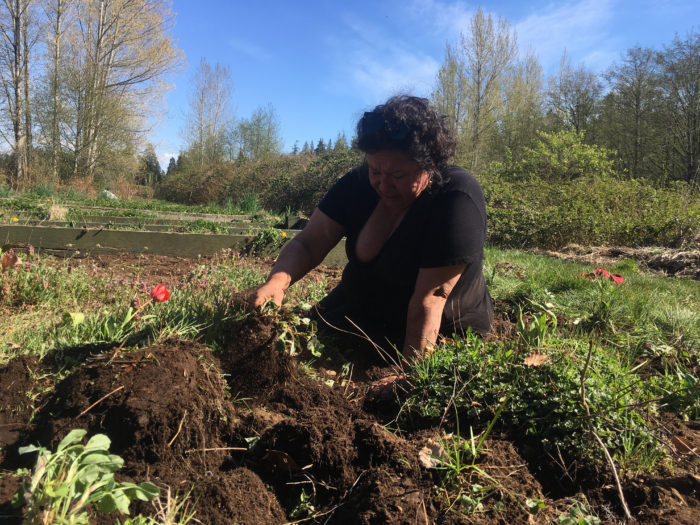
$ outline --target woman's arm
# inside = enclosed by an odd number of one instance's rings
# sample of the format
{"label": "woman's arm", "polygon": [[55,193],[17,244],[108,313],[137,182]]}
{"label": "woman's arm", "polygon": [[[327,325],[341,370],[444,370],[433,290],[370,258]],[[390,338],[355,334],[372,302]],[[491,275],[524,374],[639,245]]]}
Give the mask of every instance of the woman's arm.
{"label": "woman's arm", "polygon": [[281,252],[266,282],[250,296],[249,301],[253,307],[261,306],[268,298],[281,305],[284,293],[292,284],[300,279],[316,266],[321,263],[330,250],[338,243],[344,234],[344,230],[342,226],[317,208],[313,213],[308,223],[303,230],[289,241]]}
{"label": "woman's arm", "polygon": [[404,359],[419,358],[435,344],[441,324],[442,314],[448,297],[466,267],[464,264],[432,268],[421,268],[419,271],[414,292],[409,302],[407,316],[407,325],[403,350]]}

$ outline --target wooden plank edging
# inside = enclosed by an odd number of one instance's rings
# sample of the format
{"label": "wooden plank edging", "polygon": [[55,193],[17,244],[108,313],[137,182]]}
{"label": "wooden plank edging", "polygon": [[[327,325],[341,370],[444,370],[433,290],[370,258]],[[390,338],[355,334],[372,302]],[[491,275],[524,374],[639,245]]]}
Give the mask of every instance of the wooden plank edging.
{"label": "wooden plank edging", "polygon": [[[111,252],[148,253],[171,256],[195,257],[199,255],[212,254],[227,249],[243,252],[253,235],[198,234],[188,233],[136,231],[124,230],[87,230],[79,228],[68,228],[14,225],[15,226],[0,226],[0,245],[4,247],[21,247],[31,244],[38,250],[76,254],[99,253]],[[345,254],[345,244],[344,239],[324,258],[323,264],[343,265],[347,262]],[[266,251],[265,255],[275,256],[279,249]],[[298,231],[289,230],[287,234],[291,239]]]}

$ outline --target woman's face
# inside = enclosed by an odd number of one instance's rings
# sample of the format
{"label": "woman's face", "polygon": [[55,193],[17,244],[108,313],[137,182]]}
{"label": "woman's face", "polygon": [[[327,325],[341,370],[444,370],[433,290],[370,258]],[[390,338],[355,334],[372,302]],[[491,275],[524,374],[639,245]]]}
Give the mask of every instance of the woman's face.
{"label": "woman's face", "polygon": [[430,178],[429,173],[423,169],[412,159],[404,153],[399,151],[382,151],[366,155],[369,171],[369,180],[371,185],[377,193],[384,204],[391,209],[397,211],[402,211],[408,208],[429,184]]}

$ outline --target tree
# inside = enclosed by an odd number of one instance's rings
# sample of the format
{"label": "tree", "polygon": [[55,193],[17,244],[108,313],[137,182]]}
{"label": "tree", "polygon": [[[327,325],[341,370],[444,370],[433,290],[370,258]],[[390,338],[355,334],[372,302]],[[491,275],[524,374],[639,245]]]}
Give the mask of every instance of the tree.
{"label": "tree", "polygon": [[700,172],[700,31],[693,31],[684,40],[676,36],[670,46],[664,48],[663,52],[659,54],[659,61],[663,71],[662,87],[667,98],[665,126],[667,132],[669,161],[665,170],[671,177],[697,183]]}
{"label": "tree", "polygon": [[497,141],[494,145],[496,154],[503,160],[508,156],[515,162],[521,159],[526,149],[536,137],[536,132],[542,127],[544,115],[542,110],[544,100],[542,67],[537,59],[532,53],[528,53],[525,57],[507,71],[503,82],[504,110],[500,118]]}
{"label": "tree", "polygon": [[583,64],[573,68],[565,50],[561,59],[558,74],[550,79],[548,94],[549,105],[556,121],[562,126],[572,126],[576,132],[584,132],[596,115],[597,108],[602,91],[602,85],[595,73],[589,70]]}
{"label": "tree", "polygon": [[166,172],[166,176],[168,176],[177,171],[177,163],[174,157],[170,157]]}
{"label": "tree", "polygon": [[31,122],[29,102],[28,62],[29,48],[27,32],[29,11],[31,0],[4,0],[0,21],[0,62],[0,80],[2,84],[7,116],[13,132],[9,137],[3,131],[3,136],[12,149],[13,155],[13,167],[10,178],[10,186],[19,188],[28,182],[29,168],[29,147],[28,143],[31,139]]}
{"label": "tree", "polygon": [[70,28],[70,60],[66,60],[66,82],[64,86],[71,109],[70,129],[65,138],[74,155],[74,174],[83,173],[92,178],[98,165],[107,170],[114,159],[114,153],[134,150],[138,135],[148,128],[147,117],[159,109],[158,102],[165,86],[162,81],[164,75],[178,67],[182,60],[182,53],[175,46],[170,32],[173,24],[169,1],[165,0],[76,0],[76,16],[79,23]]}
{"label": "tree", "polygon": [[333,152],[337,153],[338,152],[346,152],[349,148],[346,136],[344,132],[341,133],[339,133],[333,146]]}
{"label": "tree", "polygon": [[[162,178],[162,172],[156,152],[153,145],[150,142],[145,148],[139,159],[140,163],[139,174],[137,175],[137,179],[140,184],[151,186],[155,186],[155,184],[160,182]],[[174,161],[171,157],[171,163]]]}
{"label": "tree", "polygon": [[437,110],[446,117],[452,131],[459,137],[463,135],[463,127],[466,121],[467,90],[469,85],[464,56],[447,43],[444,61],[438,73],[436,87],[432,94],[432,101]]}
{"label": "tree", "polygon": [[318,155],[325,153],[326,149],[325,143],[324,142],[322,138],[320,138],[314,150],[314,153]]}
{"label": "tree", "polygon": [[59,179],[59,161],[62,151],[61,128],[66,119],[65,105],[62,96],[62,74],[64,55],[64,48],[63,44],[67,27],[73,20],[75,2],[71,0],[44,0],[42,6],[48,28],[45,45],[47,50],[46,71],[42,88],[44,97],[43,104],[38,104],[40,126],[44,128],[42,134],[46,137],[51,153],[51,179],[55,181]]}
{"label": "tree", "polygon": [[603,101],[602,109],[601,128],[602,138],[607,145],[618,152],[621,171],[627,172],[631,177],[650,176],[655,171],[654,165],[660,154],[659,147],[661,143],[657,126],[662,102],[659,70],[655,51],[637,46],[628,50],[622,58],[621,63],[616,63],[606,72],[605,77],[612,88]]}
{"label": "tree", "polygon": [[249,119],[243,119],[236,123],[230,133],[230,141],[232,148],[241,159],[250,160],[258,160],[281,154],[282,148],[282,142],[279,121],[273,106],[269,103],[267,107],[258,107],[253,113]]}
{"label": "tree", "polygon": [[187,148],[193,153],[195,162],[200,166],[209,163],[219,162],[223,160],[225,143],[225,133],[232,119],[230,108],[230,101],[232,86],[229,68],[216,62],[213,69],[203,57],[192,78],[192,89],[184,133],[187,140]]}
{"label": "tree", "polygon": [[437,86],[433,94],[433,99],[439,111],[445,114],[458,136],[458,158],[473,170],[477,171],[486,163],[488,150],[491,146],[503,111],[502,85],[506,71],[511,67],[517,54],[517,37],[506,20],[500,17],[495,24],[492,17],[479,8],[470,21],[468,34],[461,33],[459,49],[447,45],[445,61],[438,74]]}

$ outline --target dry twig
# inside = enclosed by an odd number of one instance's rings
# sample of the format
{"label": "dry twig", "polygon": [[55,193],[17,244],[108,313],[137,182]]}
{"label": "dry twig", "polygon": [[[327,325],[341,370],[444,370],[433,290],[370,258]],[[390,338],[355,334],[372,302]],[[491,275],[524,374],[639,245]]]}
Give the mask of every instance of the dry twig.
{"label": "dry twig", "polygon": [[182,417],[180,422],[176,433],[173,437],[168,444],[168,447],[170,447],[181,432],[182,426],[187,415],[187,410],[185,410]]}
{"label": "dry twig", "polygon": [[620,480],[613,460],[607,448],[601,439],[595,431],[593,425],[589,406],[586,400],[585,389],[585,377],[592,353],[593,345],[593,341],[590,341],[587,357],[581,374],[580,383],[582,403],[586,412],[589,430],[596,441],[602,449],[611,468],[617,487],[620,500],[627,520],[631,520],[632,516],[626,502]]}
{"label": "dry twig", "polygon": [[94,407],[101,402],[110,396],[124,388],[124,386],[122,385],[109,393],[105,395],[87,408],[76,417],[80,417],[84,415]]}
{"label": "dry twig", "polygon": [[212,448],[190,449],[185,451],[184,453],[187,454],[195,452],[200,452],[223,451],[247,451],[250,449],[243,447],[214,447]]}

